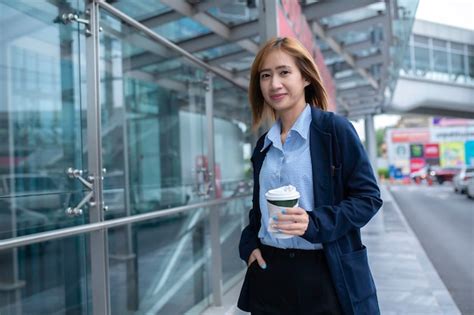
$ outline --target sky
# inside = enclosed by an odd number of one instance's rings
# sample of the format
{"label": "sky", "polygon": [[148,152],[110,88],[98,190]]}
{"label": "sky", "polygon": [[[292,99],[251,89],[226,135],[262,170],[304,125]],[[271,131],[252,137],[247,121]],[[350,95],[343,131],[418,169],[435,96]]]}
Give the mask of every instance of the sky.
{"label": "sky", "polygon": [[[474,32],[474,0],[419,0],[419,2],[416,14],[416,19],[420,19],[454,26],[458,27],[472,29]],[[384,115],[376,115],[374,121],[375,129],[377,129],[389,126],[393,126],[398,122],[399,116],[397,115]],[[365,139],[364,126],[363,119],[354,123],[355,128],[362,139]]]}
{"label": "sky", "polygon": [[420,0],[416,14],[416,18],[430,21],[474,30],[474,0]]}

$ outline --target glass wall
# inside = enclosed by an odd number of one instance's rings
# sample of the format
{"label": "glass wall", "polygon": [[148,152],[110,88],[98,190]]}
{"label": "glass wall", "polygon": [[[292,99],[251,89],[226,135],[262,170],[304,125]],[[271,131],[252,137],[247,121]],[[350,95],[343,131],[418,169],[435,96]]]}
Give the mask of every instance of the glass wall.
{"label": "glass wall", "polygon": [[474,84],[474,45],[471,45],[417,35],[413,35],[410,40],[410,43],[404,55],[404,60],[402,70],[402,74],[420,77],[428,79],[438,80],[463,84]]}
{"label": "glass wall", "polygon": [[87,216],[76,218],[69,217],[64,213],[67,207],[78,202],[83,196],[81,186],[66,176],[65,171],[69,167],[85,169],[83,137],[85,131],[83,118],[85,90],[81,83],[84,70],[84,37],[77,25],[71,24],[66,25],[58,21],[59,13],[66,7],[72,10],[84,10],[82,2],[76,1],[65,1],[59,6],[49,2],[41,3],[37,1],[26,4],[22,2],[12,1],[0,1],[0,22],[1,26],[0,55],[0,132],[2,141],[0,145],[0,193],[2,224],[0,232],[2,238],[12,237],[79,224],[87,222]]}
{"label": "glass wall", "polygon": [[89,245],[89,237],[81,235],[52,241],[29,245],[13,249],[0,250],[0,314],[5,315],[30,314],[91,314],[90,266],[88,257]]}
{"label": "glass wall", "polygon": [[[250,207],[251,176],[250,161],[252,136],[246,91],[212,73],[205,67],[184,57],[174,49],[126,23],[102,8],[98,9],[101,31],[96,34],[90,32],[92,21],[86,10],[86,1],[18,1],[0,0],[0,133],[3,140],[0,146],[0,314],[91,314],[96,311],[96,291],[105,273],[110,289],[110,303],[101,301],[110,307],[110,314],[196,314],[211,302],[211,276],[216,275],[223,280],[225,290],[236,281],[236,277],[246,266],[238,257],[237,245]],[[87,169],[91,158],[102,162],[104,206],[96,206],[93,200],[81,204],[82,214],[71,217],[65,209],[78,206],[95,181]],[[154,31],[168,33],[180,40],[209,32],[189,19],[179,19],[170,26],[152,27]],[[170,12],[165,5],[156,6],[156,12],[149,11],[143,3],[117,1],[115,7],[143,21],[157,14]],[[97,105],[87,94],[96,60],[99,68],[99,96]],[[222,255],[222,270],[212,266],[211,238],[220,239]],[[194,55],[218,54],[234,49],[235,44],[227,43],[219,47],[196,49]],[[100,230],[91,233],[92,214],[106,209]],[[220,216],[220,235],[211,234],[211,212]],[[101,152],[92,157],[93,146],[97,141],[90,131],[100,128]],[[28,235],[32,238],[13,249],[7,242]],[[82,170],[82,182],[66,174],[68,168]],[[208,200],[230,198],[218,206],[218,212],[208,206]],[[157,214],[153,218],[130,224],[138,215]],[[99,50],[95,55],[90,53],[94,36],[98,36]],[[36,244],[34,237],[52,229],[46,240]],[[101,116],[99,127],[91,113],[96,104]],[[104,242],[94,233],[104,231],[108,233]],[[180,25],[193,32],[184,31],[175,25]]]}
{"label": "glass wall", "polygon": [[[104,191],[105,203],[109,208],[106,218],[114,218],[184,205],[205,200],[207,193],[204,186],[211,184],[204,178],[207,158],[205,100],[205,72],[174,52],[101,10],[101,25],[104,30],[101,34],[100,42],[101,46],[101,92],[103,163],[107,171],[104,181]],[[151,64],[139,60],[146,54],[148,60],[154,60]]]}

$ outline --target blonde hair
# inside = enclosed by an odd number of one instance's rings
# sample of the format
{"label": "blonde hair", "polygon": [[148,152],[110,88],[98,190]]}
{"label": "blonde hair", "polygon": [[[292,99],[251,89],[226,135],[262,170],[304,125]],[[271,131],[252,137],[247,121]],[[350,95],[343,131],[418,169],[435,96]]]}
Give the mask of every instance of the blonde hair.
{"label": "blonde hair", "polygon": [[274,121],[276,117],[276,113],[270,106],[266,104],[261,91],[260,82],[260,70],[266,57],[274,50],[279,50],[293,57],[298,68],[302,75],[309,83],[305,88],[305,101],[311,105],[325,111],[328,107],[328,98],[327,93],[323,85],[319,71],[311,55],[303,45],[295,39],[290,37],[279,37],[268,40],[257,54],[252,65],[251,70],[249,88],[249,101],[251,106],[253,119],[253,127],[255,131],[264,120]]}

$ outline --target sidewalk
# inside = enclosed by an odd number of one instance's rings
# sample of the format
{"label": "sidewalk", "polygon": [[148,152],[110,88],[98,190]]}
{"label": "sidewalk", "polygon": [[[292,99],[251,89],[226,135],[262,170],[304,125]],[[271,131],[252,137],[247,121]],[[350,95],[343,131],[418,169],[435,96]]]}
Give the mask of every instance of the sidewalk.
{"label": "sidewalk", "polygon": [[[363,242],[368,247],[369,260],[377,288],[380,307],[382,315],[408,315],[412,314],[421,315],[456,315],[461,314],[420,244],[385,185],[381,185],[381,189],[384,206],[362,231]],[[227,292],[223,299],[223,307],[212,307],[203,312],[202,315],[230,315],[249,314],[238,310],[235,306],[242,282],[240,282]]]}

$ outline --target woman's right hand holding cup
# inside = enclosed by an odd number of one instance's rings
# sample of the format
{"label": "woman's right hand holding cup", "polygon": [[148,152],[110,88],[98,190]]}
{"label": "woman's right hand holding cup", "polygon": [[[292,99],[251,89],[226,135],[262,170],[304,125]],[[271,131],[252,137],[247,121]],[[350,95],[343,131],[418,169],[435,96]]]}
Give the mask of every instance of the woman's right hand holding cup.
{"label": "woman's right hand holding cup", "polygon": [[267,267],[266,263],[262,256],[260,249],[256,248],[258,249],[253,250],[250,256],[249,255],[248,268],[256,259],[257,261],[257,262],[262,269],[266,269]]}

